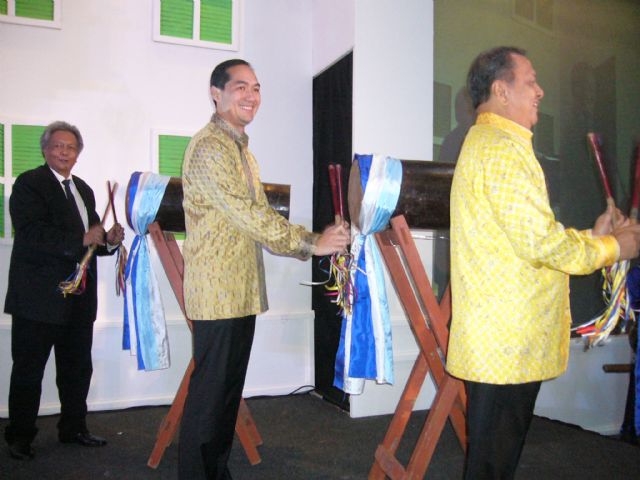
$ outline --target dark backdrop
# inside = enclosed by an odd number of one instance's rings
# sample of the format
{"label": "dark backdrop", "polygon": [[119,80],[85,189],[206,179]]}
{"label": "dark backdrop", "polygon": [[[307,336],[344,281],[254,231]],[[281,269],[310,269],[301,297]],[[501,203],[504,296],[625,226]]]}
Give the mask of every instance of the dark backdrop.
{"label": "dark backdrop", "polygon": [[[313,204],[313,230],[319,232],[334,221],[334,217],[328,175],[328,164],[333,163],[342,165],[342,174],[343,196],[346,205],[348,178],[352,155],[352,76],[353,54],[350,53],[316,76],[313,81],[313,157],[314,169]],[[315,312],[314,332],[315,358],[315,389],[326,399],[345,409],[349,407],[348,395],[333,386],[335,357],[340,338],[341,318],[336,307],[326,296],[324,286],[313,286],[312,307]],[[313,282],[327,280],[327,274],[325,269],[326,259],[313,257]]]}

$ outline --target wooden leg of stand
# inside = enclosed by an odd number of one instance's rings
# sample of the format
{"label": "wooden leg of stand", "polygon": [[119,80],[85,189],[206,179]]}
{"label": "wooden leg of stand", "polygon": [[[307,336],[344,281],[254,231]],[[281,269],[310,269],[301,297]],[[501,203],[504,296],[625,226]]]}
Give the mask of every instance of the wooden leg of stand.
{"label": "wooden leg of stand", "polygon": [[424,355],[420,354],[415,363],[406,384],[384,439],[377,449],[375,455],[375,461],[369,473],[368,480],[383,480],[387,475],[393,479],[403,478],[404,469],[395,457],[395,453],[401,440],[428,371],[428,365]]}
{"label": "wooden leg of stand", "polygon": [[466,413],[467,409],[466,398],[466,393],[464,389],[464,383],[460,380],[447,375],[449,381],[456,384],[456,394],[453,405],[450,412],[449,417],[460,444],[465,453],[467,449],[466,420]]}
{"label": "wooden leg of stand", "polygon": [[261,458],[257,450],[256,446],[262,444],[262,440],[257,432],[255,425],[243,398],[241,402],[236,423],[235,430],[248,458],[251,465],[255,465],[261,463]]}
{"label": "wooden leg of stand", "polygon": [[[171,444],[174,437],[177,432],[183,412],[191,374],[193,370],[193,361],[192,359],[185,373],[183,379],[169,411],[163,420],[159,428],[154,447],[148,459],[147,465],[152,468],[157,468],[167,447]],[[262,444],[262,440],[244,399],[241,399],[236,426],[236,432],[248,458],[251,465],[255,465],[261,463],[261,458],[256,447]]]}
{"label": "wooden leg of stand", "polygon": [[255,423],[248,407],[244,399],[242,399],[239,408],[238,419],[241,419],[243,424],[246,426],[251,437],[254,445],[258,446],[263,444],[263,441],[258,431]]}
{"label": "wooden leg of stand", "polygon": [[163,420],[159,428],[155,445],[146,465],[154,469],[158,466],[166,448],[170,445],[177,431],[182,415],[190,381],[190,377],[194,367],[193,359],[191,360],[169,411]]}
{"label": "wooden leg of stand", "polygon": [[407,468],[407,472],[404,478],[408,480],[414,480],[423,479],[446,421],[458,394],[459,388],[459,381],[451,377],[447,376],[440,385],[433,402],[422,431],[418,440]]}

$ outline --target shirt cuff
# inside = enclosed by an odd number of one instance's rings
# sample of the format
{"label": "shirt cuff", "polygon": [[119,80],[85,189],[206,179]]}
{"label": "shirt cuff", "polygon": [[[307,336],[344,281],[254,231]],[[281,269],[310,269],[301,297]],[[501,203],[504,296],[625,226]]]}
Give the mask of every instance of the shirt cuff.
{"label": "shirt cuff", "polygon": [[302,247],[300,250],[298,258],[305,260],[311,258],[314,254],[315,256],[316,244],[321,235],[316,233],[310,232],[306,232],[302,234]]}
{"label": "shirt cuff", "polygon": [[601,241],[602,247],[601,253],[603,257],[603,265],[609,266],[613,264],[619,260],[620,254],[620,247],[617,241],[613,235],[605,235],[596,238]]}

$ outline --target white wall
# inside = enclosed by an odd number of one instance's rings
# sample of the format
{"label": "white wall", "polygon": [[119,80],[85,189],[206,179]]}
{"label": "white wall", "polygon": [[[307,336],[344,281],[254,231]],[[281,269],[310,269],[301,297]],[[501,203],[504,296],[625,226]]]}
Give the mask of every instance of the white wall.
{"label": "white wall", "polygon": [[432,160],[433,102],[433,2],[421,0],[379,0],[375,2],[357,0],[355,14],[355,37],[353,79],[353,148],[356,153],[379,153],[403,159],[422,160]]}
{"label": "white wall", "polygon": [[313,40],[312,51],[312,71],[315,76],[353,49],[354,42],[355,12],[355,0],[312,0],[312,36]]}
{"label": "white wall", "polygon": [[[238,56],[252,62],[262,86],[263,102],[255,121],[248,129],[250,145],[261,166],[262,181],[291,185],[291,221],[310,227],[312,214],[311,39],[311,4],[309,0],[244,1],[240,51],[233,52],[152,42],[152,1],[105,0],[99,1],[63,0],[63,29],[59,30],[0,23],[0,120],[44,124],[62,118],[80,127],[86,146],[74,171],[94,188],[99,211],[106,202],[106,179],[120,183],[116,200],[119,219],[124,222],[124,193],[131,172],[151,169],[151,129],[168,129],[194,133],[208,121],[213,109],[207,93],[210,71],[220,61]],[[120,408],[133,405],[171,402],[190,356],[189,334],[162,270],[159,275],[169,328],[172,368],[154,373],[137,372],[135,359],[120,350],[122,300],[114,295],[113,259],[100,259],[99,309],[94,338],[94,374],[89,399],[90,409]],[[310,263],[266,255],[270,311],[258,319],[256,338],[246,385],[246,395],[287,393],[300,386],[313,383],[311,290],[298,282],[310,279]],[[0,415],[6,416],[10,369],[10,316],[0,313]],[[41,413],[51,413],[59,409],[52,363],[45,376]],[[0,301],[5,299],[11,242],[3,239],[0,243]],[[127,229],[127,246],[133,240],[133,232]]]}
{"label": "white wall", "polygon": [[630,377],[628,373],[605,373],[602,367],[606,364],[627,364],[631,362],[632,353],[627,336],[612,336],[605,345],[588,350],[584,350],[584,342],[581,338],[572,339],[570,345],[570,356],[567,372],[558,378],[543,383],[536,405],[535,414],[579,426],[585,429],[608,435],[618,434],[624,418],[627,390]]}

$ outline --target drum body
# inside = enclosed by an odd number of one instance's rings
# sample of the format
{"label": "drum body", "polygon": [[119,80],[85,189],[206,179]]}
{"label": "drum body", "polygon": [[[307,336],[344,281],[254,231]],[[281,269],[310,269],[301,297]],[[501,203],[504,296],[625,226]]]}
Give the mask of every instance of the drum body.
{"label": "drum body", "polygon": [[[183,198],[182,179],[179,177],[171,177],[167,185],[155,218],[162,230],[172,232],[185,232],[185,227],[184,212],[182,204]],[[272,207],[285,218],[289,219],[290,185],[263,183],[263,187],[269,202]],[[134,203],[129,201],[133,191],[131,179],[127,187],[126,200],[126,213],[128,225],[132,228],[130,206]]]}
{"label": "drum body", "polygon": [[[402,182],[398,202],[393,216],[404,215],[410,228],[417,229],[448,229],[450,224],[450,194],[455,164],[439,162],[402,160]],[[362,202],[363,194],[360,179],[360,171],[357,159],[352,163],[349,181],[348,202],[351,221],[357,225],[360,214],[360,206]]]}

